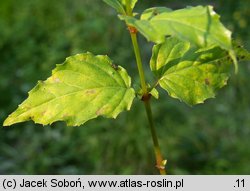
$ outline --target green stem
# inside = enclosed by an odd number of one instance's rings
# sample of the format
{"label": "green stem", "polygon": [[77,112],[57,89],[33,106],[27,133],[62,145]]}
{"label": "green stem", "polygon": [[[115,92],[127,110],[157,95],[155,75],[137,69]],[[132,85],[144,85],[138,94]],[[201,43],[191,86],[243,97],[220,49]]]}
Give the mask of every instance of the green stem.
{"label": "green stem", "polygon": [[149,123],[150,127],[150,129],[154,145],[154,148],[156,160],[156,167],[158,168],[161,175],[166,175],[165,164],[166,166],[166,160],[163,159],[160,148],[156,132],[153,121],[152,112],[150,102],[150,100],[145,100],[144,103],[146,110]]}
{"label": "green stem", "polygon": [[159,144],[155,128],[154,126],[152,114],[150,102],[150,95],[146,84],[144,72],[141,57],[140,50],[138,44],[136,33],[136,29],[130,28],[130,33],[134,49],[135,56],[140,78],[141,85],[143,93],[142,100],[144,103],[149,123],[151,133],[154,145],[155,156],[156,160],[156,166],[158,169],[161,175],[166,175],[165,164],[166,166],[166,160],[163,160],[163,159],[159,145]]}
{"label": "green stem", "polygon": [[133,11],[131,7],[130,0],[126,0],[126,13],[128,16],[132,16],[133,15]]}
{"label": "green stem", "polygon": [[143,69],[141,57],[139,47],[138,45],[136,33],[130,33],[132,42],[133,43],[134,51],[136,59],[137,66],[140,78],[140,80],[142,88],[143,94],[147,94],[148,92],[146,83],[145,78],[144,71]]}

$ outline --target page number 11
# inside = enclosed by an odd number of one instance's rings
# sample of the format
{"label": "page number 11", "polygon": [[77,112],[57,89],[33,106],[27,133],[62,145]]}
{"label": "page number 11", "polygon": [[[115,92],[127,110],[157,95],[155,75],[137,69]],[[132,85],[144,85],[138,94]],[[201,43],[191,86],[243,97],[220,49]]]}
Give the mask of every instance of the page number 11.
{"label": "page number 11", "polygon": [[237,179],[236,182],[237,185],[233,187],[244,188],[245,186],[245,180],[243,179]]}

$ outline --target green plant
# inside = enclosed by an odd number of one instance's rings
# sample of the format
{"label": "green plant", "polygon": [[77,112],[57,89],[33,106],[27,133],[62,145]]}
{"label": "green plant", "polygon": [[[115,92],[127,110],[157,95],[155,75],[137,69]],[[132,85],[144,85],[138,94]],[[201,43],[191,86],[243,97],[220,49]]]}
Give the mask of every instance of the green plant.
{"label": "green plant", "polygon": [[[193,105],[203,103],[206,99],[214,97],[216,90],[224,86],[229,78],[231,64],[234,63],[236,73],[238,69],[237,60],[249,60],[250,56],[248,52],[241,47],[231,43],[231,33],[219,22],[219,17],[213,10],[212,6],[204,7],[200,6],[196,7],[190,7],[174,11],[168,8],[158,7],[145,10],[141,15],[139,20],[133,10],[137,0],[103,0],[118,11],[120,19],[125,21],[128,26],[134,49],[140,78],[141,86],[139,90],[135,91],[131,86],[130,78],[125,69],[120,66],[115,65],[107,56],[95,56],[90,53],[84,53],[67,58],[63,64],[59,65],[52,71],[52,76],[43,82],[39,82],[37,86],[29,92],[29,97],[4,122],[4,126],[8,126],[13,124],[31,119],[40,124],[50,124],[56,121],[66,121],[67,125],[72,126],[78,126],[91,119],[102,116],[115,118],[121,111],[129,109],[135,96],[143,101],[147,114],[153,139],[156,158],[156,166],[159,170],[161,174],[166,174],[165,168],[166,162],[161,153],[154,126],[150,102],[152,96],[158,99],[158,93],[156,89],[159,86],[166,90],[171,97],[177,98],[189,105]],[[150,41],[154,42],[150,67],[156,79],[154,83],[150,85],[146,82],[139,47],[137,41],[137,33],[138,31]]]}

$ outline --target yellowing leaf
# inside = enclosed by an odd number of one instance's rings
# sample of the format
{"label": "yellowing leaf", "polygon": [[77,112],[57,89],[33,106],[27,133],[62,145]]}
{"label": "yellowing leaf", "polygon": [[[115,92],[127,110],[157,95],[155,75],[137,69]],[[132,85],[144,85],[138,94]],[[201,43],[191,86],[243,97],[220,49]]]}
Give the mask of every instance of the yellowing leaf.
{"label": "yellowing leaf", "polygon": [[17,123],[29,120],[45,125],[50,124],[56,121],[66,121],[67,125],[72,126],[78,126],[98,116],[102,116],[115,118],[122,110],[129,110],[135,95],[134,90],[130,87],[131,81],[125,69],[119,66],[114,67],[110,59],[106,56],[95,56],[90,53],[85,53],[69,57],[64,63],[59,65],[53,70],[52,75],[45,81],[40,81],[29,93],[29,97],[4,121],[4,126],[8,126]]}
{"label": "yellowing leaf", "polygon": [[201,103],[203,103],[206,99],[215,97],[215,91],[226,85],[229,76],[230,66],[232,64],[232,60],[228,54],[228,52],[218,47],[214,47],[200,49],[190,46],[190,43],[182,41],[173,37],[169,37],[164,43],[157,45],[153,48],[153,55],[151,59],[151,69],[158,78],[160,86],[168,92],[171,97],[176,98],[190,105]]}

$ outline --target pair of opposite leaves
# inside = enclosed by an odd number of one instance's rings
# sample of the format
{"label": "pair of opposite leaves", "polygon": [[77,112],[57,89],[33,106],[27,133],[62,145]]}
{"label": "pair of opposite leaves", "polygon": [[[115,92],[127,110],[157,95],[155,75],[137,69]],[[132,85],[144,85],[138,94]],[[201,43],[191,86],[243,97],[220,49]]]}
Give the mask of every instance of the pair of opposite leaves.
{"label": "pair of opposite leaves", "polygon": [[[173,11],[167,8],[151,8],[143,12],[140,19],[120,14],[120,18],[126,22],[128,26],[133,26],[150,41],[157,43],[153,48],[150,67],[156,78],[159,85],[168,92],[170,96],[178,99],[190,105],[202,103],[207,99],[215,96],[215,91],[225,85],[229,77],[230,65],[234,62],[237,67],[236,55],[239,60],[250,60],[250,54],[241,47],[233,47],[231,43],[231,33],[220,23],[218,15],[213,11],[212,7],[205,7],[199,6]],[[52,76],[45,81],[39,81],[37,85],[29,92],[29,96],[5,121],[3,126],[7,126],[17,123],[29,120],[45,125],[50,124],[56,121],[66,121],[67,125],[72,126],[78,126],[98,116],[102,116],[114,118],[123,110],[129,110],[136,93],[131,86],[131,79],[124,68],[120,66],[114,68],[111,60],[106,56],[95,56],[88,52],[68,57],[64,63],[57,66],[52,72]],[[133,7],[136,1],[132,1]]]}

